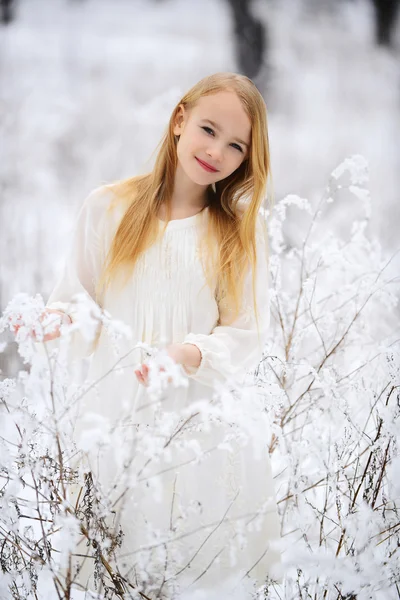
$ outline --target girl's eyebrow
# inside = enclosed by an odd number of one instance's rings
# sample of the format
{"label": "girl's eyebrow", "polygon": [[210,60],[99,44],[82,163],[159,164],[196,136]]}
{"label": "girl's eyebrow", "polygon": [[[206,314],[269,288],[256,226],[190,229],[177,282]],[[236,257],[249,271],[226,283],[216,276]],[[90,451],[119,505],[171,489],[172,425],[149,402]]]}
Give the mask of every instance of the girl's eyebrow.
{"label": "girl's eyebrow", "polygon": [[[202,121],[210,123],[213,127],[219,131],[222,131],[221,127],[213,121],[208,119],[202,119]],[[233,138],[237,141],[247,147],[248,147],[248,144],[242,140],[238,138]]]}

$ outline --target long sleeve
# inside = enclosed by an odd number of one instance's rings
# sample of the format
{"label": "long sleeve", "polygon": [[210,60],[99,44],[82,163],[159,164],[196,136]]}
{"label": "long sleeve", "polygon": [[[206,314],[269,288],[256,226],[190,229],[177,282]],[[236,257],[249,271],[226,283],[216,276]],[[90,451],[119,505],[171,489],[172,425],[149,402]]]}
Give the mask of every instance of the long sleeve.
{"label": "long sleeve", "polygon": [[[96,301],[95,289],[105,258],[105,224],[107,209],[110,202],[110,190],[103,186],[93,190],[85,200],[76,219],[72,240],[63,271],[47,302],[47,307],[60,310],[69,315],[74,323],[82,309],[77,301],[77,294],[85,299],[85,312],[94,315],[99,314],[99,307]],[[80,328],[73,332],[71,342],[71,348],[73,356],[89,356],[93,351],[101,328],[99,320],[91,325],[95,332],[91,342],[88,335],[89,328],[84,331]],[[46,342],[50,345],[54,342]]]}
{"label": "long sleeve", "polygon": [[185,367],[186,374],[191,378],[212,387],[218,382],[223,383],[230,378],[237,379],[244,375],[248,370],[256,367],[261,357],[270,321],[270,314],[267,248],[266,233],[264,229],[263,216],[260,211],[256,227],[256,247],[257,255],[256,278],[256,302],[258,311],[259,333],[257,327],[254,310],[252,280],[252,270],[249,268],[244,281],[243,297],[241,309],[236,319],[229,324],[229,314],[222,304],[218,305],[219,317],[218,323],[209,334],[189,333],[182,342],[198,346],[202,356],[199,368]]}

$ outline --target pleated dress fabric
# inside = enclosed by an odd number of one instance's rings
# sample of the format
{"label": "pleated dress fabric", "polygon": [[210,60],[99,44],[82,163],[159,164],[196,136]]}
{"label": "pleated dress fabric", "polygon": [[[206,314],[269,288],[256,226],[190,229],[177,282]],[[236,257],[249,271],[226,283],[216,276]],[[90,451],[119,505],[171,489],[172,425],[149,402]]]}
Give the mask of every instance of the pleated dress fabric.
{"label": "pleated dress fabric", "polygon": [[[89,343],[79,329],[72,335],[71,352],[74,358],[90,356],[88,380],[99,383],[80,398],[75,433],[77,443],[86,449],[83,469],[91,472],[110,502],[111,513],[124,532],[118,563],[120,572],[136,582],[137,588],[152,598],[203,598],[217,592],[219,598],[250,598],[255,588],[263,584],[268,576],[279,578],[281,558],[277,545],[280,529],[269,456],[266,444],[256,456],[252,442],[241,443],[245,436],[229,435],[241,427],[196,412],[187,420],[192,406],[201,401],[215,402],[215,392],[228,381],[242,381],[245,372],[257,366],[261,356],[270,316],[265,240],[257,223],[257,306],[261,307],[258,334],[254,314],[251,272],[246,277],[241,312],[234,322],[230,322],[227,310],[216,302],[215,287],[207,285],[199,254],[199,242],[207,227],[208,207],[196,215],[170,221],[162,238],[142,254],[127,283],[121,289],[117,280],[109,286],[102,300],[102,310],[129,327],[130,337],[116,337],[108,327],[100,326],[94,342]],[[115,201],[112,186],[101,186],[88,195],[79,212],[69,254],[60,278],[47,303],[48,307],[61,309],[77,320],[76,294],[83,294],[96,311],[95,290],[109,247],[125,210]],[[166,388],[159,403],[149,396],[146,387],[137,382],[134,367],[147,360],[144,350],[133,348],[139,341],[161,349],[171,343],[195,344],[201,351],[200,367],[181,370],[187,386]],[[79,575],[79,581],[94,590],[93,564],[89,559]],[[178,429],[185,419],[186,424],[173,444],[164,434]],[[256,401],[249,409],[257,422],[258,405]],[[105,445],[92,444],[100,430]],[[154,451],[158,452],[157,460],[150,458]],[[239,406],[245,416],[247,407]],[[122,493],[128,483],[129,493]]]}

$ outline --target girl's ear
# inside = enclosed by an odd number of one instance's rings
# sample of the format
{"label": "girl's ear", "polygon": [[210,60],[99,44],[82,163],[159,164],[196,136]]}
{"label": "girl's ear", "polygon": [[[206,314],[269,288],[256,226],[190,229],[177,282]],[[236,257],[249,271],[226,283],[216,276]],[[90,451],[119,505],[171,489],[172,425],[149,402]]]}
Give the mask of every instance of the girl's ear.
{"label": "girl's ear", "polygon": [[179,135],[182,133],[184,121],[185,119],[185,110],[184,105],[180,104],[174,120],[174,127],[173,132],[175,135]]}

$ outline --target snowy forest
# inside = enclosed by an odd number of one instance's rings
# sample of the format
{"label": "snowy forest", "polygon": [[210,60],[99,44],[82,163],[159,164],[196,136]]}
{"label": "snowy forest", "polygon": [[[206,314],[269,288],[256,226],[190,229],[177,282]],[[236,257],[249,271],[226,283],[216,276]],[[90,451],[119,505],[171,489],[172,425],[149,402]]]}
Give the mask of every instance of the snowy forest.
{"label": "snowy forest", "polygon": [[[221,442],[227,450],[250,447],[257,461],[262,448],[268,447],[280,520],[281,569],[250,597],[259,600],[390,600],[400,599],[400,306],[400,204],[400,1],[396,0],[30,0],[0,0],[0,600],[69,600],[129,598],[199,600],[246,599],[244,588],[233,592],[178,590],[179,575],[174,569],[180,539],[189,535],[190,514],[172,521],[167,537],[152,529],[148,545],[128,559],[118,551],[124,545],[118,514],[129,510],[128,498],[149,494],[165,508],[158,478],[179,455],[182,466],[190,455],[194,478],[204,455],[189,439],[196,421],[225,423],[230,433]],[[148,171],[173,107],[186,90],[205,75],[222,71],[240,72],[254,80],[267,105],[273,189],[266,218],[269,236],[271,317],[269,336],[260,363],[241,389],[220,389],[211,402],[206,399],[178,415],[170,414],[129,444],[94,414],[82,444],[89,451],[114,452],[116,462],[115,485],[123,501],[112,505],[109,492],[74,466],[76,450],[72,436],[80,399],[97,383],[86,380],[87,360],[69,364],[69,349],[74,327],[65,327],[57,349],[43,343],[42,312],[64,262],[75,218],[84,198],[97,186]],[[199,552],[226,519],[235,531],[227,551],[234,566],[236,544],[250,545],[258,515],[224,516],[198,533]],[[158,403],[168,382],[179,388],[187,383],[169,358],[146,347],[150,364],[165,370],[149,382],[153,402]],[[99,322],[117,339],[129,337],[128,327],[102,311],[92,315],[82,297],[78,324],[89,343]],[[77,583],[89,565],[95,573],[96,593]],[[210,552],[210,565],[220,558]],[[31,340],[35,329],[39,342]]]}

